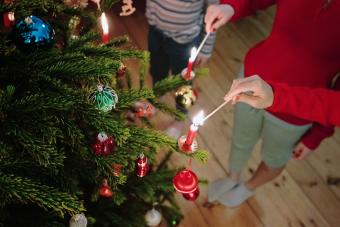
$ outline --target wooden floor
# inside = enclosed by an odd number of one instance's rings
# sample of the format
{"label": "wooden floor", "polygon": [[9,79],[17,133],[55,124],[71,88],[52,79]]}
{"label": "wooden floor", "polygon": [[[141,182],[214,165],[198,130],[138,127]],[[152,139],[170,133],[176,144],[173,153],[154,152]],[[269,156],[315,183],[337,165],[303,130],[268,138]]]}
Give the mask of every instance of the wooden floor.
{"label": "wooden floor", "polygon": [[[177,199],[185,216],[180,226],[191,227],[256,227],[260,226],[273,227],[326,227],[330,226],[335,227],[340,227],[340,164],[340,131],[338,130],[334,137],[323,142],[321,147],[305,161],[291,161],[282,175],[272,182],[258,189],[255,196],[239,207],[234,209],[226,208],[220,205],[209,208],[202,206],[206,200],[206,185],[200,185],[201,195],[196,202],[188,202],[178,195]],[[218,31],[217,39],[213,55],[209,63],[210,76],[202,78],[196,80],[194,85],[199,91],[199,100],[195,106],[190,112],[190,116],[199,109],[203,109],[206,114],[220,104],[233,79],[239,70],[246,51],[257,42],[265,38],[270,33],[275,8],[271,8],[266,11],[261,11],[256,15],[228,25]],[[206,122],[199,132],[198,140],[200,148],[208,150],[211,154],[208,163],[204,165],[194,161],[193,168],[200,178],[210,181],[226,176],[228,168],[227,164],[233,120],[232,106],[224,108]],[[112,36],[128,34],[133,42],[141,49],[147,49],[147,32],[148,26],[142,11],[138,10],[134,15],[127,17],[119,17],[117,11],[110,15],[110,27]],[[244,179],[248,178],[255,169],[259,161],[259,149],[256,148],[253,157],[249,162],[249,166],[244,172]],[[159,113],[154,121],[162,130],[171,121],[163,115]],[[173,165],[186,165],[187,160],[181,155],[175,154],[171,161]],[[171,93],[167,100],[172,100]],[[187,130],[189,124],[187,120],[186,125]]]}

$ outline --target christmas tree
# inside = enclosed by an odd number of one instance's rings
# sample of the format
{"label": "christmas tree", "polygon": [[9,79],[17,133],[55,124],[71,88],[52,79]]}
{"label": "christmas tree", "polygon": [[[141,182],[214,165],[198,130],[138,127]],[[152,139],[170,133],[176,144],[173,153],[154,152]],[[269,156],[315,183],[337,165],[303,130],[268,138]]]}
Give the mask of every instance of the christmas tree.
{"label": "christmas tree", "polygon": [[[156,99],[169,91],[187,83],[179,74],[157,83],[153,88],[144,88],[144,79],[147,71],[148,53],[134,49],[128,44],[128,37],[115,37],[110,40],[99,26],[102,13],[109,10],[116,1],[112,0],[93,1],[81,0],[30,0],[10,1],[6,0],[0,7],[0,11],[3,16],[0,43],[0,226],[68,226],[70,221],[71,226],[89,226],[146,226],[144,215],[155,205],[169,223],[176,224],[182,217],[175,202],[172,181],[176,171],[168,169],[167,162],[172,152],[178,151],[177,141],[152,128],[147,117],[153,114],[154,109],[168,113],[178,119],[184,119],[183,114]],[[131,86],[132,77],[124,65],[124,61],[131,58],[140,60],[139,88]],[[132,117],[143,117],[143,124],[137,126],[126,120],[132,109]],[[157,163],[154,155],[160,151],[167,152],[164,159]],[[186,155],[204,160],[206,156],[204,152],[197,152],[193,154]]]}

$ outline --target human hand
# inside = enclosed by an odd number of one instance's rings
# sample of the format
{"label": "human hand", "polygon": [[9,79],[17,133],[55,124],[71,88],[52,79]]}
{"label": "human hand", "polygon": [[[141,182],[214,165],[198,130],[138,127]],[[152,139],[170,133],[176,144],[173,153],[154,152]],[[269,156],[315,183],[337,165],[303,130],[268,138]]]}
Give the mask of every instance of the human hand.
{"label": "human hand", "polygon": [[207,57],[204,55],[200,53],[199,53],[196,58],[195,65],[196,66],[200,67],[204,67],[207,63],[209,59],[209,57]]}
{"label": "human hand", "polygon": [[221,4],[219,5],[210,5],[207,9],[204,20],[205,24],[206,32],[214,32],[220,27],[229,21],[232,16],[233,16],[235,12],[231,5],[225,4]]}
{"label": "human hand", "polygon": [[270,85],[259,77],[258,75],[254,75],[249,77],[240,79],[235,79],[232,84],[231,88],[224,98],[225,101],[231,100],[234,105],[237,102],[243,102],[248,104],[255,108],[263,109],[269,107],[273,104],[274,96],[273,91]]}
{"label": "human hand", "polygon": [[302,160],[307,158],[312,152],[312,150],[307,147],[304,143],[300,141],[295,147],[293,151],[293,159],[298,160]]}

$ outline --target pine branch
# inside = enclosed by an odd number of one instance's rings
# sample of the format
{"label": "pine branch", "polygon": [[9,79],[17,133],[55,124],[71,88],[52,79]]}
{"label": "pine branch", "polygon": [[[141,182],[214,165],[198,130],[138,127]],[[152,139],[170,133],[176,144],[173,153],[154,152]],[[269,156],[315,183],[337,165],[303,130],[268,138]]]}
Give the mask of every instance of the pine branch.
{"label": "pine branch", "polygon": [[12,129],[12,130],[7,133],[12,136],[16,139],[16,143],[22,147],[23,151],[27,152],[31,155],[32,159],[38,163],[42,166],[50,168],[56,169],[63,165],[63,161],[65,157],[63,153],[57,150],[53,144],[48,144],[43,141],[39,138],[36,137],[30,133],[21,129],[17,126]]}
{"label": "pine branch", "polygon": [[140,89],[143,89],[144,88],[145,76],[147,72],[147,69],[149,60],[150,56],[149,58],[149,53],[145,51],[143,52],[143,56],[140,62]]}
{"label": "pine branch", "polygon": [[183,85],[186,85],[187,83],[188,82],[184,80],[181,75],[178,75],[174,76],[168,77],[160,81],[156,82],[156,83],[153,87],[154,92],[157,97],[164,95],[167,92],[171,90],[173,90]]}
{"label": "pine branch", "polygon": [[152,90],[148,89],[142,89],[140,90],[135,90],[121,91],[118,93],[119,101],[117,108],[128,108],[132,106],[133,104],[142,99],[151,99],[155,98],[155,97]]}
{"label": "pine branch", "polygon": [[109,40],[111,41],[107,44],[105,45],[108,47],[120,47],[125,44],[127,44],[130,40],[128,36],[126,35],[122,35],[124,36],[113,38],[115,39]]}
{"label": "pine branch", "polygon": [[182,112],[174,108],[172,108],[165,104],[161,102],[159,102],[155,99],[153,100],[149,100],[156,108],[165,113],[167,113],[172,116],[177,120],[182,121],[186,119],[186,115]]}
{"label": "pine branch", "polygon": [[209,152],[205,150],[199,150],[195,152],[190,155],[192,157],[197,160],[198,160],[203,163],[207,163],[207,162],[209,158]]}
{"label": "pine branch", "polygon": [[135,147],[136,148],[144,148],[143,151],[146,148],[150,147],[154,147],[159,150],[161,147],[165,147],[169,148],[173,150],[177,150],[178,148],[177,142],[176,140],[165,135],[161,132],[153,129],[142,128],[134,127],[136,126],[132,126],[128,129],[130,129],[130,133],[131,135],[127,141],[126,140],[126,145],[131,147],[131,148]]}
{"label": "pine branch", "polygon": [[85,209],[82,203],[78,201],[78,199],[66,193],[60,192],[50,187],[33,181],[28,179],[12,175],[7,175],[0,173],[0,182],[1,200],[0,200],[2,204],[11,203],[17,201],[25,204],[30,203],[34,203],[47,210],[52,209],[62,217],[66,214],[75,215],[73,214],[79,213],[85,210]]}
{"label": "pine branch", "polygon": [[[168,77],[156,83],[153,88],[154,92],[157,97],[164,95],[167,92],[171,90],[173,90],[183,85],[189,84],[188,83],[188,81],[184,80],[180,74],[174,76]],[[203,68],[195,70],[196,76],[196,78],[198,78],[202,76],[205,76],[209,74],[209,70],[206,68]]]}
{"label": "pine branch", "polygon": [[112,8],[113,5],[121,1],[122,0],[101,0],[100,3],[101,9],[104,11],[106,11]]}
{"label": "pine branch", "polygon": [[87,44],[91,42],[93,42],[100,39],[100,35],[97,33],[90,32],[83,35],[77,39],[74,39],[69,42],[69,45],[65,47],[64,52],[67,53],[71,53],[75,51],[78,51],[78,48],[80,48]]}

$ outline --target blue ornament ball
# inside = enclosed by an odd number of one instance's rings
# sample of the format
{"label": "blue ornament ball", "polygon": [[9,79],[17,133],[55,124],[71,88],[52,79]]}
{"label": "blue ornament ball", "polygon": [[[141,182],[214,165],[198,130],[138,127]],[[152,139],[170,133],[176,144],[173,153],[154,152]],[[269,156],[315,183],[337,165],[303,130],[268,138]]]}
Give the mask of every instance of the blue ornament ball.
{"label": "blue ornament ball", "polygon": [[16,45],[20,50],[27,51],[31,52],[37,49],[48,48],[52,46],[54,41],[54,31],[52,27],[48,23],[41,19],[33,15],[28,17],[27,16],[24,20],[20,20],[16,23],[14,31],[14,37]]}

